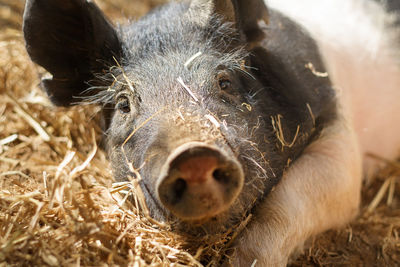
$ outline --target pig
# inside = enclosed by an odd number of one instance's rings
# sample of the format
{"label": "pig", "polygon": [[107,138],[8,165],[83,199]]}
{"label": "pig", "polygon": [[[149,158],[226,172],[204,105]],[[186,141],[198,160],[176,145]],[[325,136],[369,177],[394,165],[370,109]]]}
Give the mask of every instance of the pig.
{"label": "pig", "polygon": [[42,86],[55,105],[66,106],[87,102],[103,105],[102,121],[108,154],[116,180],[138,179],[152,217],[158,220],[174,222],[177,230],[193,234],[214,234],[236,226],[251,214],[251,221],[235,240],[232,253],[224,264],[236,266],[284,266],[309,238],[328,229],[344,225],[356,216],[359,205],[363,171],[377,168],[376,164],[365,159],[365,153],[370,152],[392,159],[400,146],[400,139],[394,127],[400,119],[399,93],[400,77],[397,62],[395,21],[379,3],[359,0],[340,1],[242,0],[198,0],[173,2],[157,8],[137,21],[114,27],[92,0],[26,0],[23,29],[27,50],[32,60],[46,69],[52,77],[42,79]]}

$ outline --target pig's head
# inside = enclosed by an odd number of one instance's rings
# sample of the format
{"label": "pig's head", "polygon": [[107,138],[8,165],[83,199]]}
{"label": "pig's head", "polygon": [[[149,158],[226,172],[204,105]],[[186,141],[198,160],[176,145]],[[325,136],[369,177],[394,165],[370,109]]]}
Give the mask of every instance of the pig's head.
{"label": "pig's head", "polygon": [[[84,0],[27,0],[24,18],[24,32],[28,51],[32,59],[50,72],[53,78],[43,80],[43,86],[56,105],[69,105],[86,99],[103,105],[107,147],[116,180],[139,179],[151,213],[155,218],[176,220],[193,229],[199,224],[210,233],[235,224],[279,181],[285,168],[317,134],[322,116],[327,116],[319,98],[310,96],[314,90],[329,85],[326,80],[318,80],[305,70],[299,74],[274,55],[272,44],[271,49],[259,47],[265,32],[260,27],[259,20],[267,21],[268,13],[262,1],[200,0],[169,4],[154,11],[138,21],[126,26],[114,28],[93,2]],[[318,58],[312,58],[313,64],[321,68]]]}

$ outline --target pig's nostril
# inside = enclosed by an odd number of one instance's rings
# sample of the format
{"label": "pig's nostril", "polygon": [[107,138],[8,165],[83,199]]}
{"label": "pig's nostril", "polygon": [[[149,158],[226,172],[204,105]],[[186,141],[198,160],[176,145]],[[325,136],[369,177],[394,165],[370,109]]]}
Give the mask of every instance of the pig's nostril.
{"label": "pig's nostril", "polygon": [[213,171],[213,178],[217,181],[223,184],[228,184],[230,180],[229,173],[228,174],[225,170],[218,168],[217,169]]}
{"label": "pig's nostril", "polygon": [[178,178],[173,184],[173,192],[174,200],[173,202],[175,203],[179,202],[183,195],[187,187],[187,184],[185,180],[181,178]]}

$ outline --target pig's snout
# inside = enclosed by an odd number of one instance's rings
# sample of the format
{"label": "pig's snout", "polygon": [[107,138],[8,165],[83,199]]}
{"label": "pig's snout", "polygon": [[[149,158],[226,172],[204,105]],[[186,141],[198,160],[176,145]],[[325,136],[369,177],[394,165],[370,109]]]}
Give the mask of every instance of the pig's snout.
{"label": "pig's snout", "polygon": [[179,218],[185,220],[197,220],[206,219],[216,215],[228,209],[235,200],[242,189],[244,178],[242,167],[233,156],[229,156],[221,149],[196,142],[192,142],[183,145],[174,151],[168,158],[162,170],[157,188],[159,199],[163,205]]}

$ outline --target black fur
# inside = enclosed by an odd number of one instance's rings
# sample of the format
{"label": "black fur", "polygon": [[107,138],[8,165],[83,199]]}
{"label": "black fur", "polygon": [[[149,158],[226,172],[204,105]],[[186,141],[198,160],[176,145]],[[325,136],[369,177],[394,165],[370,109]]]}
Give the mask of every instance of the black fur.
{"label": "black fur", "polygon": [[94,3],[80,0],[65,1],[61,0],[27,0],[25,9],[23,29],[27,50],[33,61],[42,66],[52,74],[52,79],[43,79],[43,86],[50,98],[55,104],[65,106],[77,101],[72,97],[81,95],[84,90],[88,88],[88,82],[93,79],[93,74],[101,72],[114,63],[113,57],[119,58],[121,51],[121,45],[114,29]]}

